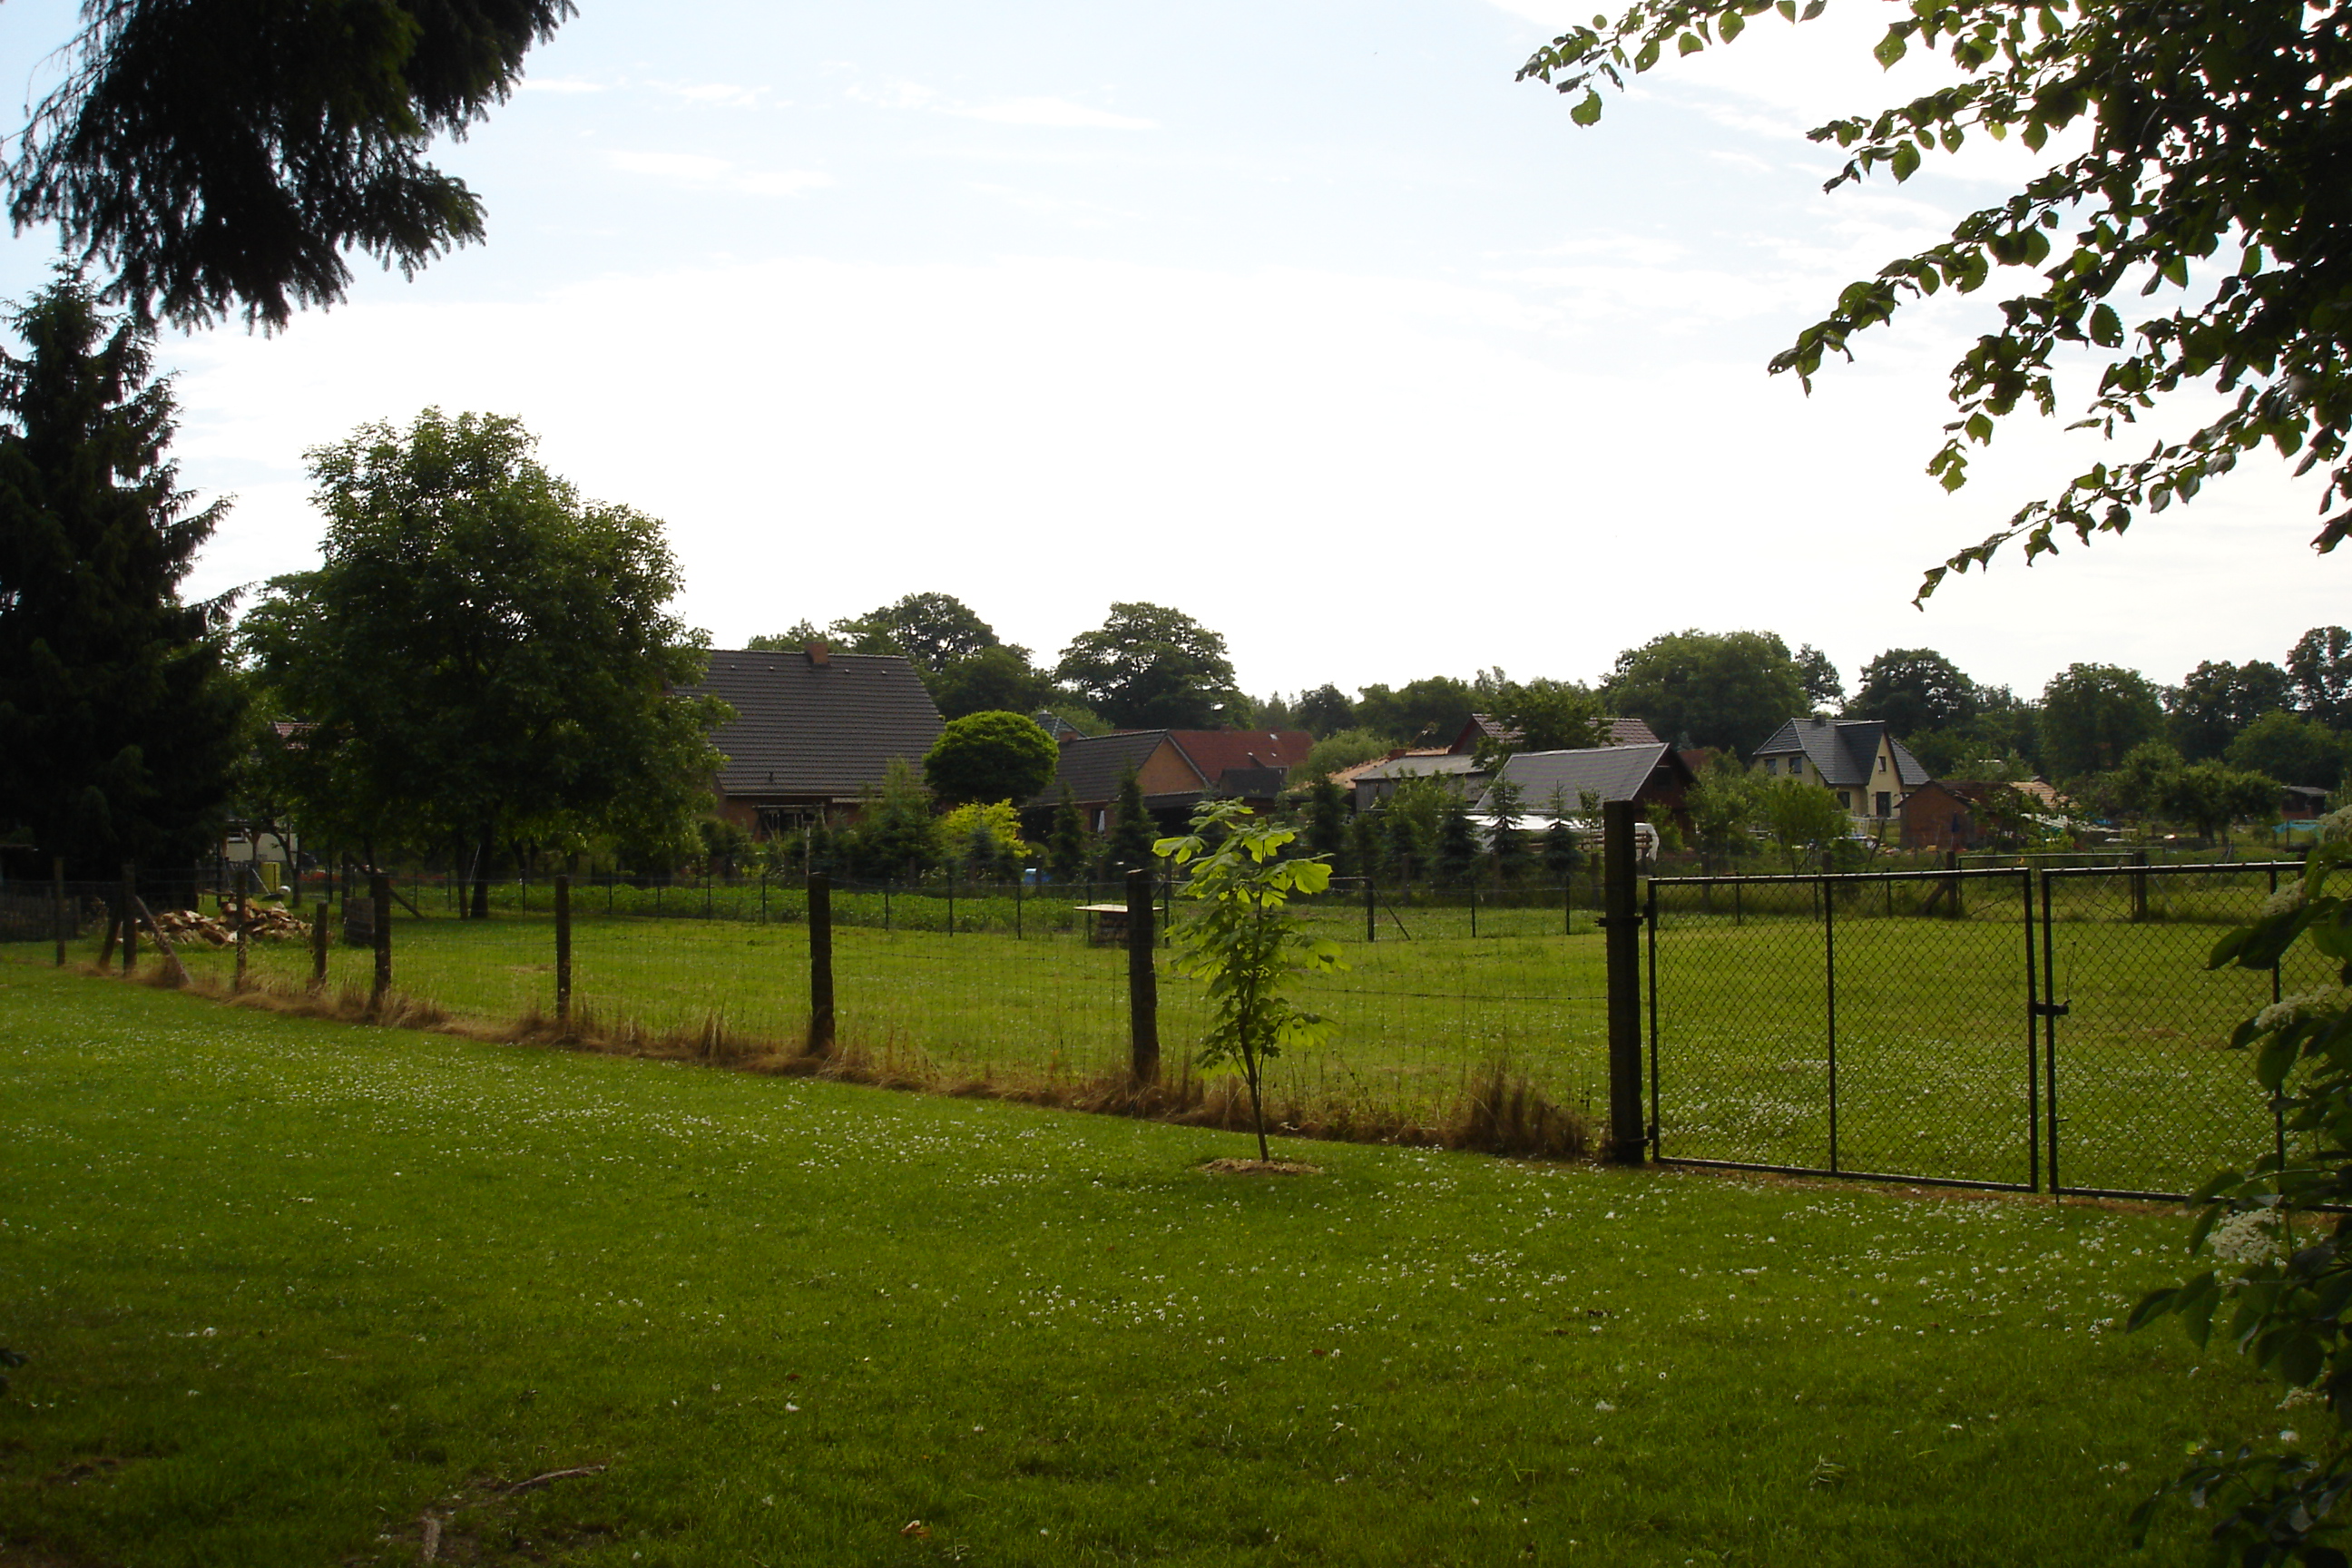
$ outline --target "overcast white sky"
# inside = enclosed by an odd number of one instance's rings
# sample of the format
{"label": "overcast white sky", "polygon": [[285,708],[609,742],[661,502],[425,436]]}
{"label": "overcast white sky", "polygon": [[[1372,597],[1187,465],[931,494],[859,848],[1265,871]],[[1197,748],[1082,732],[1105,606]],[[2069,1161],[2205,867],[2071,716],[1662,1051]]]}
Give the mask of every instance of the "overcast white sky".
{"label": "overcast white sky", "polygon": [[[1944,423],[1943,375],[1998,297],[1938,301],[1822,377],[1811,399],[1763,365],[1843,285],[2005,192],[2028,166],[2007,147],[1893,184],[1821,193],[1835,163],[1801,129],[1911,89],[1868,60],[1883,0],[1836,0],[1821,24],[1759,24],[1733,50],[1657,70],[1591,132],[1514,69],[1572,7],[1535,0],[1188,0],[1150,8],[1095,4],[594,0],[532,59],[525,92],[439,159],[487,198],[491,238],[407,281],[367,269],[349,304],[266,339],[231,329],[162,345],[182,379],[184,478],[238,500],[195,584],[204,593],[310,564],[320,529],[301,472],[303,449],[428,405],[515,414],[583,490],[665,518],[688,578],[682,611],[720,645],[932,588],[954,594],[1046,659],[1119,598],[1174,604],[1223,633],[1253,692],[1475,671],[1597,679],[1621,649],[1677,627],[1762,628],[1823,647],[1847,676],[1887,647],[1937,647],[1979,679],[2033,690],[2070,661],[2121,662],[2172,682],[2203,658],[2278,658],[2305,626],[2340,621],[2344,560],[2311,555],[2316,489],[2263,460],[2120,541],[1948,584],[1923,615],[1908,607],[1920,571],[2097,455],[2095,438],[2021,421],[1951,498],[1922,474]],[[63,0],[8,0],[0,58],[12,92],[39,89],[73,17]],[[19,299],[46,274],[54,241],[32,233],[0,247],[0,293]]]}

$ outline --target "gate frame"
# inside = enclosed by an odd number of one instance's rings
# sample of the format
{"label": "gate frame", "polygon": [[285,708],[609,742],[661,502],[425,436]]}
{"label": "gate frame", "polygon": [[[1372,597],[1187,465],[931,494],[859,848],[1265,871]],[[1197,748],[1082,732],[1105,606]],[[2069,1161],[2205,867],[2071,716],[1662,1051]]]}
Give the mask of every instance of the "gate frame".
{"label": "gate frame", "polygon": [[[1817,872],[1749,877],[1726,876],[1649,879],[1644,907],[1647,944],[1651,1118],[1648,1131],[1652,1158],[1661,1164],[2027,1194],[2041,1191],[2041,1076],[2037,1063],[2040,1016],[2034,957],[2034,870],[2027,867],[1860,872]],[[1832,891],[1841,885],[1883,885],[1900,881],[1943,882],[1954,886],[2007,879],[2019,888],[2025,960],[2025,1043],[2028,1180],[2023,1183],[1859,1171],[1841,1167],[1837,1153],[1834,923]],[[1659,968],[1657,955],[1658,889],[1762,885],[1811,886],[1820,890],[1823,937],[1824,1016],[1829,1097],[1830,1152],[1828,1166],[1806,1166],[1670,1155],[1664,1152],[1660,1097]]]}

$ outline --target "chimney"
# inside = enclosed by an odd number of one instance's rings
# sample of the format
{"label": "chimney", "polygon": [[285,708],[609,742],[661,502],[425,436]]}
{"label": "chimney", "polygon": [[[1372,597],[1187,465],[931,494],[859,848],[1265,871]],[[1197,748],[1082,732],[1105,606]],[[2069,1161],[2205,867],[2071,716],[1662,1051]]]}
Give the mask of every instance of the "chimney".
{"label": "chimney", "polygon": [[828,646],[821,641],[810,641],[805,646],[806,656],[811,667],[823,668],[829,666],[830,655]]}

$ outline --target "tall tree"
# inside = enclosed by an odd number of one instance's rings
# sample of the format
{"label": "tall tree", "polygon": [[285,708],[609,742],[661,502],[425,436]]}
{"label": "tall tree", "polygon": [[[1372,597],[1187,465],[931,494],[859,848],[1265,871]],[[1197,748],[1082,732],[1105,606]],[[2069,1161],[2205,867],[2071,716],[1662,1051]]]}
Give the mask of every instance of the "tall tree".
{"label": "tall tree", "polygon": [[1223,637],[1180,611],[1143,602],[1114,603],[1102,627],[1078,635],[1064,651],[1056,673],[1082,702],[1120,728],[1218,728],[1242,720],[1247,700],[1238,690]]}
{"label": "tall tree", "polygon": [[1484,673],[1475,688],[1486,711],[1512,738],[1489,738],[1478,747],[1481,766],[1496,767],[1503,757],[1521,752],[1585,749],[1601,743],[1601,703],[1595,692],[1582,684],[1541,678],[1527,682],[1511,681],[1498,669]]}
{"label": "tall tree", "polygon": [[1381,684],[1362,688],[1357,708],[1357,726],[1391,738],[1402,745],[1450,743],[1476,710],[1477,699],[1469,681],[1442,676],[1420,679],[1395,689]]}
{"label": "tall tree", "polygon": [[2178,685],[2162,691],[2168,737],[2189,761],[2202,761],[2221,755],[2240,732],[2265,713],[2291,706],[2294,689],[2287,672],[2266,661],[2253,660],[2235,667],[2226,662],[2203,661]]}
{"label": "tall tree", "polygon": [[1160,836],[1157,826],[1147,807],[1137,772],[1131,766],[1122,772],[1106,846],[1114,866],[1129,869],[1152,864],[1155,845]]}
{"label": "tall tree", "polygon": [[[2047,416],[2058,408],[2053,361],[2070,345],[2107,359],[2084,421],[2113,435],[2175,395],[2194,407],[2207,384],[2228,400],[2197,429],[2134,462],[2095,462],[2055,495],[2028,503],[2002,530],[1927,574],[1923,596],[1949,571],[1986,564],[2004,543],[2022,536],[2027,559],[2053,549],[2057,531],[2122,532],[2138,514],[2195,497],[2202,484],[2263,444],[2309,468],[2330,464],[2321,510],[2352,500],[2346,433],[2352,421],[2352,368],[2342,322],[2344,276],[2352,264],[2352,227],[2342,172],[2352,153],[2343,88],[2352,73],[2352,36],[2338,7],[2299,0],[2086,0],[2036,7],[1999,0],[1919,0],[1897,9],[1874,54],[1889,67],[1915,46],[1947,53],[1963,79],[1880,112],[1839,119],[1809,132],[1848,154],[1832,189],[1882,169],[1903,182],[1930,152],[2015,132],[2029,152],[2072,130],[2081,145],[2006,199],[1962,217],[1949,237],[1842,290],[1832,310],[1770,363],[1806,380],[1864,329],[1890,321],[1908,297],[1982,288],[1999,267],[2039,269],[1951,371],[1948,394],[1958,414],[1929,468],[1950,489],[1965,482],[1967,454],[2022,403]],[[1589,125],[1602,112],[1596,81],[1623,87],[1627,74],[1738,37],[1761,0],[1634,0],[1618,20],[1572,29],[1536,54],[1520,71],[1581,96],[1571,118]],[[2326,515],[2315,543],[2331,550],[2352,528],[2352,506]],[[1782,15],[1798,21],[1796,0],[1778,0]]]}
{"label": "tall tree", "polygon": [[658,521],[625,507],[588,501],[534,459],[534,438],[511,417],[425,410],[404,430],[380,422],[306,455],[328,527],[320,570],[275,579],[242,632],[282,702],[310,725],[283,756],[306,828],[378,853],[457,840],[474,851],[474,913],[487,913],[487,873],[495,850],[508,842],[572,843],[596,833],[656,842],[696,816],[720,760],[708,735],[730,714],[724,702],[678,692],[702,676],[703,643],[667,611],[680,581]]}
{"label": "tall tree", "polygon": [[[941,592],[914,593],[860,616],[835,620],[831,630],[844,641],[844,651],[869,654],[903,654],[927,679],[961,661],[1002,645],[992,627],[961,600]],[[1026,649],[1012,650],[1025,658]]]}
{"label": "tall tree", "polygon": [[0,833],[16,826],[80,877],[109,875],[124,860],[189,863],[215,837],[230,792],[232,773],[246,745],[243,691],[225,668],[226,599],[184,602],[180,591],[197,552],[226,513],[225,502],[193,510],[167,452],[175,416],[169,381],[152,379],[152,334],[137,323],[109,321],[79,275],[64,270],[10,319],[26,352],[0,355]]}
{"label": "tall tree", "polygon": [[1358,722],[1355,701],[1335,686],[1328,683],[1301,694],[1295,706],[1295,721],[1319,740],[1355,727]]}
{"label": "tall tree", "polygon": [[1662,738],[1675,743],[1745,752],[1766,741],[1780,724],[1810,710],[1803,676],[1780,636],[1753,630],[1716,635],[1694,629],[1665,635],[1621,654],[1602,689],[1603,701],[1615,712],[1643,718]]}
{"label": "tall tree", "polygon": [[1024,649],[1001,643],[957,659],[938,671],[923,674],[923,679],[943,717],[952,719],[984,711],[1035,712],[1055,696],[1050,679],[1032,667]]}
{"label": "tall tree", "polygon": [[746,640],[744,647],[747,650],[784,652],[800,650],[814,643],[829,641],[828,636],[805,616],[793,626],[781,633],[754,635]]}
{"label": "tall tree", "polygon": [[351,279],[346,255],[356,250],[411,274],[451,248],[483,237],[483,205],[464,183],[436,169],[421,156],[436,134],[461,138],[520,82],[525,53],[573,13],[570,0],[375,0],[364,5],[278,3],[273,0],[86,0],[66,79],[38,108],[6,173],[11,217],[18,228],[56,222],[68,247],[114,270],[110,295],[184,325],[204,325],[241,312],[250,324],[283,327],[297,309],[341,300]]}
{"label": "tall tree", "polygon": [[2163,718],[2156,687],[2137,671],[2116,666],[2077,663],[2053,678],[2045,689],[2039,715],[2045,763],[2056,777],[2074,777],[2112,767],[2137,746],[2163,733]]}
{"label": "tall tree", "polygon": [[1802,681],[1807,700],[1816,709],[1826,709],[1842,702],[1844,697],[1843,681],[1833,662],[1821,650],[1809,644],[1800,647],[1793,658]]}
{"label": "tall tree", "polygon": [[2294,679],[2303,710],[2335,729],[2352,728],[2352,633],[2340,626],[2333,626],[2310,629],[2297,640],[2288,656],[2288,668]]}
{"label": "tall tree", "polygon": [[1085,818],[1067,783],[1062,786],[1046,840],[1046,862],[1054,880],[1070,884],[1082,879],[1090,858]]}
{"label": "tall tree", "polygon": [[1346,848],[1349,816],[1342,790],[1327,777],[1316,780],[1307,792],[1305,839],[1307,851],[1337,863]]}
{"label": "tall tree", "polygon": [[1886,721],[1899,738],[1952,728],[1974,719],[1980,706],[1976,684],[1945,656],[1930,648],[1889,649],[1864,665],[1858,690],[1845,710],[1847,717]]}

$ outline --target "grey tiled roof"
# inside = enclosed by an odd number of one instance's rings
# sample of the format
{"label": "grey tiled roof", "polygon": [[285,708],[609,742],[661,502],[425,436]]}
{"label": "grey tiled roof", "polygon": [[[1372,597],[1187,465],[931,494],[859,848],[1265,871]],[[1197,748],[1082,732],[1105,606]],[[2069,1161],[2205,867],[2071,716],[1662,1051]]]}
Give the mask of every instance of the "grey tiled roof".
{"label": "grey tiled roof", "polygon": [[1755,752],[1756,758],[1802,753],[1825,783],[1832,786],[1866,787],[1874,782],[1875,759],[1882,737],[1889,741],[1897,783],[1906,791],[1927,784],[1930,775],[1900,742],[1890,737],[1885,721],[1806,718],[1789,721]]}
{"label": "grey tiled roof", "polygon": [[1033,807],[1056,804],[1066,784],[1077,802],[1100,803],[1116,799],[1123,773],[1131,768],[1139,770],[1146,760],[1166,741],[1169,732],[1161,730],[1115,732],[1105,736],[1069,740],[1061,743],[1055,779],[1029,803]]}
{"label": "grey tiled roof", "polygon": [[1354,773],[1354,782],[1360,784],[1418,776],[1425,777],[1443,776],[1479,771],[1475,756],[1466,752],[1414,752],[1381,763]]}
{"label": "grey tiled roof", "polygon": [[1517,754],[1507,759],[1500,776],[1519,787],[1523,810],[1544,810],[1556,788],[1571,812],[1576,809],[1584,792],[1591,791],[1604,802],[1633,799],[1661,766],[1676,779],[1685,779],[1686,771],[1678,755],[1662,742]]}
{"label": "grey tiled roof", "polygon": [[765,795],[854,799],[866,784],[878,783],[894,755],[918,766],[944,727],[940,715],[908,659],[898,655],[833,654],[820,666],[802,651],[713,650],[705,679],[688,693],[721,697],[738,715],[713,736],[714,744],[728,759],[719,773],[720,786],[730,795],[755,797]]}

